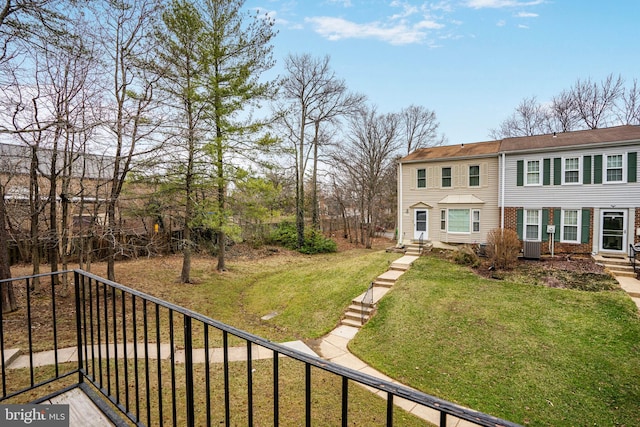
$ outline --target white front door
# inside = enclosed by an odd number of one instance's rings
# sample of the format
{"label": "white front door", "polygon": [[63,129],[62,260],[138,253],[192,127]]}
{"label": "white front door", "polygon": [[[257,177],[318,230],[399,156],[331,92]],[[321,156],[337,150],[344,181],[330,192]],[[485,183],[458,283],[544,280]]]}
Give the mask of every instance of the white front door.
{"label": "white front door", "polygon": [[601,214],[600,251],[625,252],[627,243],[627,229],[626,210],[603,210]]}
{"label": "white front door", "polygon": [[427,229],[428,225],[428,210],[415,210],[414,217],[414,240],[419,240],[426,241],[428,238],[428,233]]}

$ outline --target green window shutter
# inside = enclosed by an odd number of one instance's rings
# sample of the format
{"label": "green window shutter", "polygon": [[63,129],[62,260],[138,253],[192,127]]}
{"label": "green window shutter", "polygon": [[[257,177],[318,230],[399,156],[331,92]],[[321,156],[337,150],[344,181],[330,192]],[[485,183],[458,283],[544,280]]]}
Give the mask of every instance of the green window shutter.
{"label": "green window shutter", "polygon": [[550,185],[550,159],[546,158],[544,159],[543,160],[543,185]]}
{"label": "green window shutter", "polygon": [[517,214],[516,229],[519,240],[523,240],[523,209],[517,209]]}
{"label": "green window shutter", "polygon": [[554,209],[553,211],[554,215],[553,224],[555,227],[554,241],[559,242],[561,238],[561,209]]}
{"label": "green window shutter", "polygon": [[554,158],[554,185],[561,185],[562,181],[562,164],[561,166],[562,159],[560,158]]}
{"label": "green window shutter", "polygon": [[584,156],[583,159],[583,184],[591,184],[591,156]]}
{"label": "green window shutter", "polygon": [[589,243],[589,232],[591,227],[590,220],[590,209],[582,209],[581,233],[581,243]]}
{"label": "green window shutter", "polygon": [[523,186],[524,180],[524,161],[522,160],[518,160],[517,163],[517,186]]}
{"label": "green window shutter", "polygon": [[627,171],[628,173],[627,182],[637,182],[637,153],[635,152],[629,152],[628,154],[627,165]]}
{"label": "green window shutter", "polygon": [[603,156],[601,155],[598,155],[594,156],[594,178],[593,180],[594,184],[601,184],[602,182],[602,166]]}
{"label": "green window shutter", "polygon": [[543,209],[542,212],[542,224],[541,222],[542,231],[541,236],[542,234],[542,241],[548,241],[547,224],[548,226],[549,220],[549,210],[547,209]]}

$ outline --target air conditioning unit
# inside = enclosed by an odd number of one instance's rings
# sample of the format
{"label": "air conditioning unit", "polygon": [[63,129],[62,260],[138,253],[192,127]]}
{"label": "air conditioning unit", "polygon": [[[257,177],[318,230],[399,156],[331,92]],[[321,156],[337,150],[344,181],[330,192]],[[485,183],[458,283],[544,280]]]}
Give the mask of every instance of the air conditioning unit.
{"label": "air conditioning unit", "polygon": [[523,250],[523,257],[529,259],[541,259],[541,241],[524,241]]}

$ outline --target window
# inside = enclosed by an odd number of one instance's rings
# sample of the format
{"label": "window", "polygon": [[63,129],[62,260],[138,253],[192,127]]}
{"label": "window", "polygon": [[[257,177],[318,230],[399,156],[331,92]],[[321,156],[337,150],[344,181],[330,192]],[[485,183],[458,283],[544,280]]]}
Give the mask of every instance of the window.
{"label": "window", "polygon": [[533,161],[527,161],[526,182],[527,185],[540,185],[540,160],[535,160]]}
{"label": "window", "polygon": [[480,185],[480,166],[476,165],[474,165],[469,167],[469,186],[472,187],[479,187]]}
{"label": "window", "polygon": [[480,211],[478,210],[473,210],[472,213],[472,231],[475,232],[479,232],[480,230]]}
{"label": "window", "polygon": [[467,209],[448,209],[448,232],[455,233],[469,233],[470,229],[470,211]]}
{"label": "window", "polygon": [[452,182],[451,167],[443,167],[442,170],[442,187],[450,187],[452,186]]}
{"label": "window", "polygon": [[623,182],[623,157],[620,153],[620,155],[606,155],[606,182]]}
{"label": "window", "polygon": [[541,224],[541,216],[539,210],[525,210],[524,213],[525,235],[525,240],[532,240],[537,241],[541,240],[540,238]]}
{"label": "window", "polygon": [[575,157],[576,158],[564,158],[564,183],[566,184],[579,183],[580,176],[579,163],[580,165],[579,158]]}
{"label": "window", "polygon": [[561,237],[561,241],[566,242],[571,242],[578,243],[580,238],[579,234],[580,226],[580,211],[576,210],[562,210],[561,226],[562,232]]}
{"label": "window", "polygon": [[426,169],[418,169],[417,172],[417,187],[420,188],[426,188]]}
{"label": "window", "polygon": [[447,211],[443,209],[440,213],[441,213],[440,218],[440,227],[441,231],[446,231],[447,217]]}

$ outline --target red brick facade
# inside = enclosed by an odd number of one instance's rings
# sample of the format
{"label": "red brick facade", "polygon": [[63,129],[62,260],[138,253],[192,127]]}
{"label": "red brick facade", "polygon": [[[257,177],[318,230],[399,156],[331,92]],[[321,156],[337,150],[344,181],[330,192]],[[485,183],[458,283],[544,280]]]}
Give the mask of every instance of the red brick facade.
{"label": "red brick facade", "polygon": [[[590,211],[589,238],[587,243],[565,243],[557,241],[554,242],[554,254],[589,254],[592,252],[593,240],[593,235],[594,213],[592,207]],[[522,207],[508,207],[504,209],[505,227],[507,229],[511,229],[517,232],[517,211]],[[543,209],[549,209],[549,217],[548,224],[542,224],[542,227],[554,224],[554,210],[561,208],[559,207],[544,207]],[[542,254],[550,254],[549,244],[543,244],[541,247]],[[636,224],[639,224],[640,220],[640,207],[636,211]],[[560,232],[560,230],[555,231]]]}

